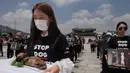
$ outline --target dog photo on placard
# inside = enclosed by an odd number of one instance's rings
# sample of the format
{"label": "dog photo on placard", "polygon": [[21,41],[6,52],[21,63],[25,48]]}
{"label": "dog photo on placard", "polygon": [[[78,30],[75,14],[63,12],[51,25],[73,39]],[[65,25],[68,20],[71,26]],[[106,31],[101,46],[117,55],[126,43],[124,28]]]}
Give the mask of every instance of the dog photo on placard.
{"label": "dog photo on placard", "polygon": [[116,49],[109,49],[108,52],[108,65],[121,67],[125,67],[130,68],[130,50]]}

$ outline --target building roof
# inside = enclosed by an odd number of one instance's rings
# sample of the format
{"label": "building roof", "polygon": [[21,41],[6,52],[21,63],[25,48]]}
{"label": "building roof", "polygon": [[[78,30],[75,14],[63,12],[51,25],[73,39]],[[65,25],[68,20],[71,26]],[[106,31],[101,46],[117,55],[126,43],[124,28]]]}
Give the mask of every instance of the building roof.
{"label": "building roof", "polygon": [[72,30],[76,32],[91,32],[96,31],[96,28],[73,28]]}
{"label": "building roof", "polygon": [[95,36],[97,34],[93,33],[71,33],[75,35],[86,36]]}

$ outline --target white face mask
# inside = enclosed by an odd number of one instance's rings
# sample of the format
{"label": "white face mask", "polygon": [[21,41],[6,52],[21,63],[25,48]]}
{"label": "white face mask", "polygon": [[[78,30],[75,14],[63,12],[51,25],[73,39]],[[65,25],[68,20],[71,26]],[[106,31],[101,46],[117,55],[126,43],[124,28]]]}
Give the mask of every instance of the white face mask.
{"label": "white face mask", "polygon": [[37,28],[38,29],[42,31],[47,31],[48,30],[47,21],[48,20],[45,20],[41,19],[43,20],[39,19],[35,19],[34,21]]}

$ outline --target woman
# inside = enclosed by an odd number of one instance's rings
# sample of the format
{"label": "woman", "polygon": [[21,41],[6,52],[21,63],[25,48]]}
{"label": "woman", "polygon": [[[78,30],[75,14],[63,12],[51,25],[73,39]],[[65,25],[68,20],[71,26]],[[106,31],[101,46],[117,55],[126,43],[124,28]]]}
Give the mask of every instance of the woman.
{"label": "woman", "polygon": [[[66,47],[68,47],[68,44],[65,36],[62,35],[57,26],[57,25],[54,13],[51,7],[51,6],[44,2],[45,3],[39,3],[34,6],[32,10],[32,15],[33,13],[31,24],[31,34],[29,43],[27,47],[26,54],[29,56],[35,56],[39,57],[44,60],[47,61],[49,62],[47,63],[54,63],[52,67],[44,71],[43,73],[48,73],[46,72],[55,73],[71,73],[71,71],[73,67],[74,66],[72,61],[68,58],[70,58],[70,54],[68,50],[70,50]],[[25,54],[26,53],[21,53],[17,56],[21,56]]]}
{"label": "woman", "polygon": [[[126,31],[127,31],[128,27],[127,23],[123,22],[119,22],[117,25],[116,30],[118,35],[113,37],[108,40],[107,45],[108,43],[108,48],[117,49],[125,49],[130,50],[130,37],[125,35]],[[109,72],[110,71],[114,72],[115,71],[119,73],[126,73],[126,70],[118,70],[120,69],[115,70],[111,68],[109,68]],[[105,57],[107,58],[106,54]],[[106,51],[106,53],[107,53],[107,52]],[[105,68],[105,67],[104,66],[104,68]],[[108,71],[108,70],[107,69],[107,71]]]}
{"label": "woman", "polygon": [[17,33],[14,39],[16,46],[17,49],[15,49],[15,55],[17,56],[19,53],[24,52],[24,47],[23,42],[24,44],[24,39],[22,37],[22,33],[21,32],[17,32]]}
{"label": "woman", "polygon": [[90,45],[92,54],[94,51],[95,53],[96,44],[96,40],[91,40]]}
{"label": "woman", "polygon": [[127,23],[123,22],[119,22],[117,25],[116,29],[118,34],[118,35],[111,38],[108,42],[108,46],[109,48],[120,49],[130,49],[130,37],[125,35],[126,31],[127,31],[128,27]]}

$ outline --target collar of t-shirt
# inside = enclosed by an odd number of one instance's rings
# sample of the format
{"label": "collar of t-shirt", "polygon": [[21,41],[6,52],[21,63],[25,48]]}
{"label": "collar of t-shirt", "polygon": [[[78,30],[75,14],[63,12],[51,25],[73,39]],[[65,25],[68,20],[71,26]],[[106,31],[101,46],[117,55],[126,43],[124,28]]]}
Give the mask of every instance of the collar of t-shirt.
{"label": "collar of t-shirt", "polygon": [[44,36],[41,32],[41,37],[45,37],[48,36],[48,30],[45,34]]}

